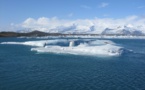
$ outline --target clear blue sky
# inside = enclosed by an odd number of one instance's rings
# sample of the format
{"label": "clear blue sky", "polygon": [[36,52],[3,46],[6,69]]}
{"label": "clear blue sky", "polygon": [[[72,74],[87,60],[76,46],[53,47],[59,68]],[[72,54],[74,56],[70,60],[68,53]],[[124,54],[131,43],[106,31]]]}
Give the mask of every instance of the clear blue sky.
{"label": "clear blue sky", "polygon": [[141,16],[145,16],[145,0],[0,0],[0,26],[7,25],[11,23],[18,23],[22,22],[28,18],[30,17],[33,18],[46,17],[50,18],[55,16],[61,19],[91,19],[95,17],[102,18],[122,18],[133,15]]}

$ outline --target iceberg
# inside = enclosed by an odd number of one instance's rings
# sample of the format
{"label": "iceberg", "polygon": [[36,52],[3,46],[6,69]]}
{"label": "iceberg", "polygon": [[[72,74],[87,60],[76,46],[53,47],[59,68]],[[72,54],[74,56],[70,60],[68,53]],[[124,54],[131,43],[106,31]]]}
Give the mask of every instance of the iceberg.
{"label": "iceberg", "polygon": [[[88,39],[56,39],[52,40],[43,40],[33,41],[17,42],[3,42],[0,44],[12,44],[27,45],[32,46],[31,51],[35,51],[41,53],[54,53],[67,54],[84,55],[100,55],[105,56],[103,55],[108,56],[119,56],[123,53],[124,49],[123,47],[119,46],[115,43],[110,40],[104,40]],[[61,43],[62,45],[59,44]]]}
{"label": "iceberg", "polygon": [[42,47],[46,44],[56,44],[60,42],[64,43],[68,41],[66,40],[39,40],[37,41],[32,41],[18,42],[1,42],[0,44],[13,44],[24,45],[35,46]]}
{"label": "iceberg", "polygon": [[121,55],[123,51],[123,47],[115,45],[116,44],[109,40],[98,40],[96,41],[91,41],[87,43],[85,42],[86,43],[81,43],[77,46],[76,47],[74,43],[76,43],[71,41],[70,40],[70,45],[67,47],[55,45],[51,46],[40,47],[32,48],[31,51],[36,51],[40,53],[52,53],[67,54],[83,55],[99,55],[104,56],[102,55],[109,56],[119,56]]}
{"label": "iceberg", "polygon": [[54,46],[48,46],[44,47],[32,48],[31,51],[36,51],[40,53],[44,52],[43,53],[49,52],[47,53],[56,53],[69,54],[84,55],[98,55],[113,56],[118,56],[122,54],[122,48],[117,46],[108,45],[98,46],[85,46],[79,45],[81,46],[73,47],[68,47]]}

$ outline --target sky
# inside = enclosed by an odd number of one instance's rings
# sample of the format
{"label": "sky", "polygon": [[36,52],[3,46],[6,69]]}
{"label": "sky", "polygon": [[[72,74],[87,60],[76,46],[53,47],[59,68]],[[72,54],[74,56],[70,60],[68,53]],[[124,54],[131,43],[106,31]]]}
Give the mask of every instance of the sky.
{"label": "sky", "polygon": [[[97,29],[101,29],[99,25],[97,24],[103,23],[100,25],[104,25],[101,27],[107,28],[105,27],[110,27],[113,25],[109,26],[105,24],[109,24],[109,20],[112,24],[116,24],[118,21],[118,25],[129,24],[134,25],[136,21],[138,26],[140,23],[144,28],[145,20],[144,22],[145,16],[145,0],[0,0],[0,31],[11,30],[18,30],[26,28],[39,29],[43,31],[48,31],[56,29],[57,29],[61,27],[61,30],[63,26],[63,29],[77,27],[77,29],[81,29],[85,30],[89,28],[90,26],[95,25]],[[124,20],[125,23],[121,22]],[[86,24],[89,23],[89,25]],[[54,25],[51,24],[53,23]]]}

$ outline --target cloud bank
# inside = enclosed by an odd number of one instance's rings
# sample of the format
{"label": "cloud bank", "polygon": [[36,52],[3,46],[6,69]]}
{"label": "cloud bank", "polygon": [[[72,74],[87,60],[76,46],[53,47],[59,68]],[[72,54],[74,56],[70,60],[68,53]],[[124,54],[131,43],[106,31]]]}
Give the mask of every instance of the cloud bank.
{"label": "cloud bank", "polygon": [[99,7],[100,8],[104,8],[108,6],[109,4],[110,3],[106,3],[104,2],[100,4]]}
{"label": "cloud bank", "polygon": [[34,30],[38,30],[46,32],[57,33],[57,32],[66,33],[93,33],[97,34],[101,33],[104,29],[109,28],[115,28],[121,26],[128,26],[132,28],[138,30],[142,30],[140,31],[145,32],[145,18],[142,18],[138,16],[131,16],[127,17],[118,19],[108,18],[97,18],[97,17],[93,19],[80,19],[72,20],[60,19],[56,17],[49,18],[45,17],[41,17],[37,19],[31,18],[27,18],[26,20],[19,24],[13,24],[11,25],[12,29],[19,30],[27,30],[31,31]]}
{"label": "cloud bank", "polygon": [[91,7],[86,5],[82,5],[79,7],[86,9],[91,9]]}

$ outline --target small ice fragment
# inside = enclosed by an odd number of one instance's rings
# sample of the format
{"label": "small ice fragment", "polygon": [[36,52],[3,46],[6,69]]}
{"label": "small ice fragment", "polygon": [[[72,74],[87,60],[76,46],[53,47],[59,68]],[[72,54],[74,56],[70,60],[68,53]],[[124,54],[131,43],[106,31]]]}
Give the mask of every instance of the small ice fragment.
{"label": "small ice fragment", "polygon": [[70,41],[69,46],[70,47],[71,47],[75,46],[75,42],[74,41]]}

